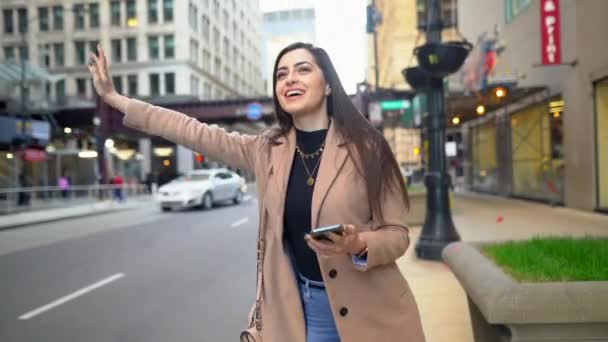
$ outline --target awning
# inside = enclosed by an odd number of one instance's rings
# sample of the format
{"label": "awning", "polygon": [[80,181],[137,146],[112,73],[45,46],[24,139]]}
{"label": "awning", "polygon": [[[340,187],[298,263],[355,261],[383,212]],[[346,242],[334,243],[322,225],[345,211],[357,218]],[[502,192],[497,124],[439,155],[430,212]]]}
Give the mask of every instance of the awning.
{"label": "awning", "polygon": [[[53,83],[65,78],[65,74],[50,74],[47,70],[25,60],[25,78],[26,82],[51,82]],[[22,62],[12,59],[1,62],[0,65],[0,84],[4,85],[7,84],[13,84],[21,82],[22,72]]]}

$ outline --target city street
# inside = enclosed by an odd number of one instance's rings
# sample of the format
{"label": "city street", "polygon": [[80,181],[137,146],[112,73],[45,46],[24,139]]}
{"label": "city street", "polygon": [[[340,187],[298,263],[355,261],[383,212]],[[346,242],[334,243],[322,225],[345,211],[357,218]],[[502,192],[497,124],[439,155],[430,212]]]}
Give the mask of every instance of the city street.
{"label": "city street", "polygon": [[255,274],[255,246],[257,222],[256,199],[248,195],[246,201],[237,206],[222,206],[208,211],[196,210],[162,213],[156,205],[144,206],[136,209],[0,231],[0,303],[0,342],[58,341],[234,341],[245,324],[248,309],[254,298]]}

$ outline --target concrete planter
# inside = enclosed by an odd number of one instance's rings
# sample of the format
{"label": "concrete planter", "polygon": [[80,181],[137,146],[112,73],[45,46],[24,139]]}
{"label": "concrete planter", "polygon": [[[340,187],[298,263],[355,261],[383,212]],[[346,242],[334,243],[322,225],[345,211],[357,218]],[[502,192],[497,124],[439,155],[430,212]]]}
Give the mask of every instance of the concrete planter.
{"label": "concrete planter", "polygon": [[419,226],[423,224],[425,219],[426,211],[426,197],[427,199],[426,192],[423,191],[419,192],[413,192],[409,193],[410,205],[410,209],[406,216],[406,222],[410,227],[415,226]]}
{"label": "concrete planter", "polygon": [[443,258],[457,278],[467,294],[475,342],[530,341],[591,342],[608,341],[608,281],[572,282],[518,283],[505,273],[490,260],[480,253],[477,245],[459,242],[448,245],[443,252]]}

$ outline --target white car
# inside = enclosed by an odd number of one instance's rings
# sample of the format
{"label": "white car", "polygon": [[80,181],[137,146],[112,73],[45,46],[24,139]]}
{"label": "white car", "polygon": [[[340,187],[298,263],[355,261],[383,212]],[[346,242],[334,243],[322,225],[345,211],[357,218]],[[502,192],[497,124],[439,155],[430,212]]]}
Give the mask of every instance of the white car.
{"label": "white car", "polygon": [[232,201],[235,205],[241,202],[247,190],[247,186],[244,178],[229,170],[223,169],[192,170],[185,175],[177,178],[159,188],[155,196],[155,200],[160,204],[162,211],[167,211],[175,209],[182,209],[192,207],[201,207],[204,209],[209,209],[219,202]]}

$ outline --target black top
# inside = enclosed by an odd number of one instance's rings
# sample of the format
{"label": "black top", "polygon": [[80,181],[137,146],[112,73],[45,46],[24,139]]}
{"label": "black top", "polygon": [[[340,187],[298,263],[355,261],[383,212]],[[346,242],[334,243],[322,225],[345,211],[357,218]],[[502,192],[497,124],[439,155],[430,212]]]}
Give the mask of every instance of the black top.
{"label": "black top", "polygon": [[[294,258],[296,270],[308,279],[322,281],[319,265],[315,252],[309,247],[304,239],[305,234],[309,233],[311,229],[311,206],[313,190],[316,183],[320,160],[322,153],[312,158],[305,158],[306,166],[316,182],[311,186],[307,185],[308,174],[304,167],[303,161],[300,154],[296,151],[288,182],[285,205],[283,237],[286,241]],[[306,154],[311,154],[318,150],[325,140],[327,133],[327,129],[310,132],[303,131],[296,129],[296,139],[298,147]]]}

